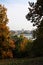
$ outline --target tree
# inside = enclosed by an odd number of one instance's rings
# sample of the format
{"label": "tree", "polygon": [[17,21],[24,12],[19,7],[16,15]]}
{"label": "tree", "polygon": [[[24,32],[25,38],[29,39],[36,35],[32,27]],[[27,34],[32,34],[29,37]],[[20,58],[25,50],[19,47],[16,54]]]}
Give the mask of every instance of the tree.
{"label": "tree", "polygon": [[29,8],[29,12],[26,16],[26,17],[29,21],[30,19],[32,23],[33,21],[35,26],[36,24],[37,26],[40,25],[40,21],[41,22],[43,18],[42,19],[43,13],[43,1],[41,0],[37,0],[37,2],[35,3],[31,3],[29,2],[30,7]]}
{"label": "tree", "polygon": [[33,24],[33,26],[37,26],[36,33],[36,38],[38,38],[43,37],[43,0],[37,0],[37,2],[35,4],[34,2],[32,3],[29,2],[30,7],[28,8],[29,10],[29,12],[26,16],[27,20],[30,20]]}
{"label": "tree", "polygon": [[34,31],[35,33],[34,34],[36,38],[33,42],[33,48],[32,46],[33,51],[33,55],[38,56],[43,56],[43,0],[37,0],[37,2],[36,3],[32,2],[34,3],[30,2],[32,3],[29,2],[30,7],[28,8],[29,10],[29,12],[26,16],[27,20],[29,20],[34,24],[32,25],[37,27],[38,28]]}
{"label": "tree", "polygon": [[[10,56],[9,57],[13,57],[13,55],[11,49],[8,48],[12,48],[15,47],[14,42],[10,39],[10,35],[9,28],[7,26],[8,20],[6,12],[7,14],[7,10],[4,6],[0,5],[0,55],[1,53],[0,58],[4,57],[2,58],[6,57]],[[11,55],[8,54],[9,51],[11,54]]]}

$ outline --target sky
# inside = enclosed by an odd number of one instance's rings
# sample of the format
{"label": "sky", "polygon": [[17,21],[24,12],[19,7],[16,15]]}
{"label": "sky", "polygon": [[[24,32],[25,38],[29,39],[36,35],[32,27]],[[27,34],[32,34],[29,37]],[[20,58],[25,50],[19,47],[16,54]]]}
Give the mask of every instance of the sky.
{"label": "sky", "polygon": [[10,30],[23,30],[21,29],[28,30],[32,30],[36,28],[31,25],[33,24],[29,22],[31,21],[27,21],[26,17],[25,17],[29,11],[28,9],[29,5],[28,3],[29,1],[32,2],[36,2],[36,0],[0,0],[0,4],[4,5],[7,9],[7,16],[9,20],[9,23],[7,25],[9,26]]}

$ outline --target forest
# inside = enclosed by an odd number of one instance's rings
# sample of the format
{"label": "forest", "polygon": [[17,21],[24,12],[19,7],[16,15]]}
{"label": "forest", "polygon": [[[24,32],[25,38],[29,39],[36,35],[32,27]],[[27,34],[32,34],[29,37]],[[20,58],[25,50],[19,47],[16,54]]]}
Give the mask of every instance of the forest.
{"label": "forest", "polygon": [[34,40],[29,39],[23,36],[22,34],[18,37],[17,35],[13,36],[12,36],[8,26],[7,25],[9,22],[9,20],[7,16],[7,8],[1,4],[0,5],[0,59],[8,59],[21,58],[32,58],[43,57],[43,0],[37,0],[37,2],[36,3],[32,2],[29,2],[29,6],[31,7],[28,7],[29,11],[30,12],[26,12],[28,13],[25,17],[26,19],[32,23],[34,24],[32,25],[38,27],[34,30],[33,31],[33,36]]}

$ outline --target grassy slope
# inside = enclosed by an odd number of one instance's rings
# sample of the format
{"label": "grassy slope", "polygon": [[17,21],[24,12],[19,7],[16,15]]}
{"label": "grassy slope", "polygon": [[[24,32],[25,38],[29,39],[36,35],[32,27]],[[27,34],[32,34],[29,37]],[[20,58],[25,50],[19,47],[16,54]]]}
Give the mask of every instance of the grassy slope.
{"label": "grassy slope", "polygon": [[37,57],[39,58],[34,58],[28,59],[24,58],[26,59],[21,58],[23,59],[11,59],[7,60],[9,59],[4,60],[0,60],[0,65],[43,65],[43,57]]}

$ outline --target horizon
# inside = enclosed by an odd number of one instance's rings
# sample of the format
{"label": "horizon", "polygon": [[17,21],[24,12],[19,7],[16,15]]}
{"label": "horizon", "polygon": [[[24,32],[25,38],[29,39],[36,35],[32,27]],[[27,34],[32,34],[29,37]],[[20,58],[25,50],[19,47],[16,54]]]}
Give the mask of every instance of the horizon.
{"label": "horizon", "polygon": [[[3,0],[5,1],[1,0],[0,0],[0,4],[4,5],[7,9],[7,16],[9,20],[9,21],[8,25],[10,30],[20,30],[24,29],[25,30],[32,30],[36,28],[36,27],[31,26],[34,25],[29,21],[27,21],[26,17],[25,17],[29,11],[28,8],[29,6],[28,1],[31,1],[29,0],[24,0],[26,1],[22,0],[15,0],[17,1],[13,0],[14,1],[10,0]],[[36,0],[32,1],[34,0],[31,0],[32,2],[36,2]]]}

